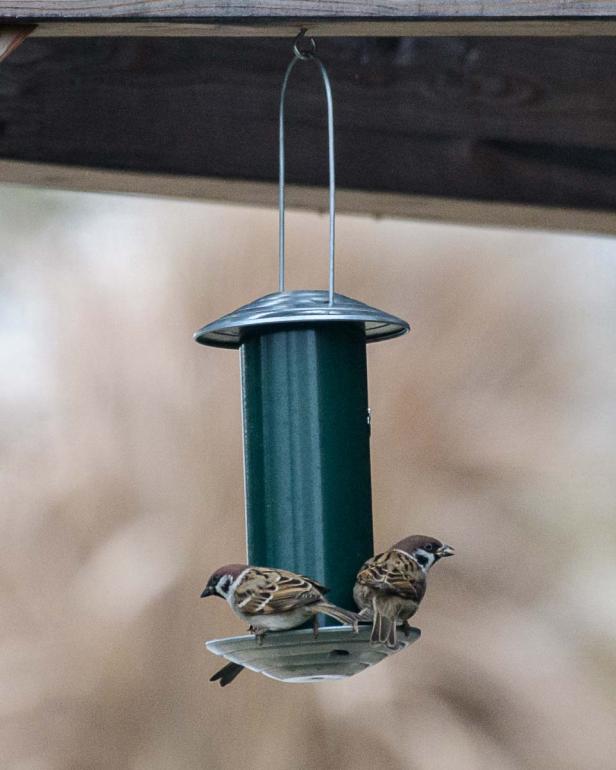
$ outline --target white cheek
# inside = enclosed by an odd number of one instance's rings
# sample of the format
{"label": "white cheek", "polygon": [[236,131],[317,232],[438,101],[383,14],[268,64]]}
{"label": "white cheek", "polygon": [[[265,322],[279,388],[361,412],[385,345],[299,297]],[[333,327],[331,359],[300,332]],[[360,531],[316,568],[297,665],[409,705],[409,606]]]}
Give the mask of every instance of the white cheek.
{"label": "white cheek", "polygon": [[423,570],[427,572],[435,561],[435,557],[433,553],[428,552],[420,548],[415,551],[415,557]]}
{"label": "white cheek", "polygon": [[226,599],[228,598],[229,590],[232,581],[230,576],[226,575],[221,578],[216,585],[216,592],[222,596]]}

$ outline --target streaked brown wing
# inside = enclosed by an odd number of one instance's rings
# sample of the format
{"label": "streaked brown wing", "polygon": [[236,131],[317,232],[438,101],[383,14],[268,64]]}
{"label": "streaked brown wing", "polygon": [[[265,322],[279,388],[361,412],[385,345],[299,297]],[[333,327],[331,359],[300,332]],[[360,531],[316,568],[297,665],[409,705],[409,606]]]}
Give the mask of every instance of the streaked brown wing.
{"label": "streaked brown wing", "polygon": [[374,589],[409,599],[420,601],[425,592],[425,575],[416,561],[403,552],[391,550],[375,556],[365,562],[357,576],[357,582]]}
{"label": "streaked brown wing", "polygon": [[248,571],[235,591],[235,606],[244,613],[254,615],[279,613],[287,611],[319,601],[326,589],[316,582],[297,574],[284,570],[278,570],[266,568],[253,568]]}

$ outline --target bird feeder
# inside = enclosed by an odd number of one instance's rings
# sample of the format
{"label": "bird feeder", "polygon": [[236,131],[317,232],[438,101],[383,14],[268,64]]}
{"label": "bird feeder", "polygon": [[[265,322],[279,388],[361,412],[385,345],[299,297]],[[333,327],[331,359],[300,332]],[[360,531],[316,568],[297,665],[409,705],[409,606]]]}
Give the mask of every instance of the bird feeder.
{"label": "bird feeder", "polygon": [[[279,113],[279,290],[260,298],[202,327],[194,336],[200,344],[240,350],[241,362],[246,509],[247,563],[287,569],[313,578],[329,587],[328,600],[346,609],[355,609],[351,592],[361,563],[373,554],[370,464],[370,412],[368,407],[366,345],[407,333],[410,325],[393,315],[335,292],[335,179],[333,102],[330,82],[324,64],[315,56],[313,40],[309,50],[301,50],[298,38],[282,84]],[[329,175],[329,290],[285,290],[285,149],[284,126],[285,97],[290,74],[299,60],[317,64],[323,81],[327,104]],[[391,651],[369,647],[367,629],[355,635],[349,627],[324,628],[315,641],[307,630],[270,633],[260,647],[251,635],[207,642],[208,650],[280,680],[301,681],[349,676],[386,657]],[[415,628],[403,646],[419,637]]]}

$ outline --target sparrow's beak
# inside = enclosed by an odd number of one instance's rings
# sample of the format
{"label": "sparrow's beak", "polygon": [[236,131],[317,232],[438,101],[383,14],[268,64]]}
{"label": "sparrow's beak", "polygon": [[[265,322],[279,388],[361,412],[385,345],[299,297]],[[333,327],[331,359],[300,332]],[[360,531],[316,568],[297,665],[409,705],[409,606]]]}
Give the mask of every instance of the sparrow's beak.
{"label": "sparrow's beak", "polygon": [[439,557],[444,557],[451,556],[455,554],[455,550],[451,545],[444,544],[437,550],[436,555]]}
{"label": "sparrow's beak", "polygon": [[201,598],[204,598],[209,596],[214,595],[215,591],[213,587],[212,586],[208,584],[201,594]]}

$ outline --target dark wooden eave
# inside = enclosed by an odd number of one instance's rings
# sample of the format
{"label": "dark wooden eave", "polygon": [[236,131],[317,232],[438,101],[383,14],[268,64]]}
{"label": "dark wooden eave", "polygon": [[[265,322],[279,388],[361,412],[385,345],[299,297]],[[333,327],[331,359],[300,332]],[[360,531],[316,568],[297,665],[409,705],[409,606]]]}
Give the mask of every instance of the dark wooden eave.
{"label": "dark wooden eave", "polygon": [[[613,75],[616,58],[616,3],[447,2],[366,4],[289,2],[283,3],[89,2],[0,2],[0,23],[38,25],[30,37],[0,66],[0,181],[73,188],[199,196],[272,205],[275,199],[277,103],[281,78],[290,54],[290,40],[303,23],[318,36],[318,48],[331,73],[335,99],[339,203],[342,210],[480,222],[616,232],[616,90]],[[311,64],[295,71],[287,104],[290,203],[317,208],[325,204],[325,117],[320,80]]]}

